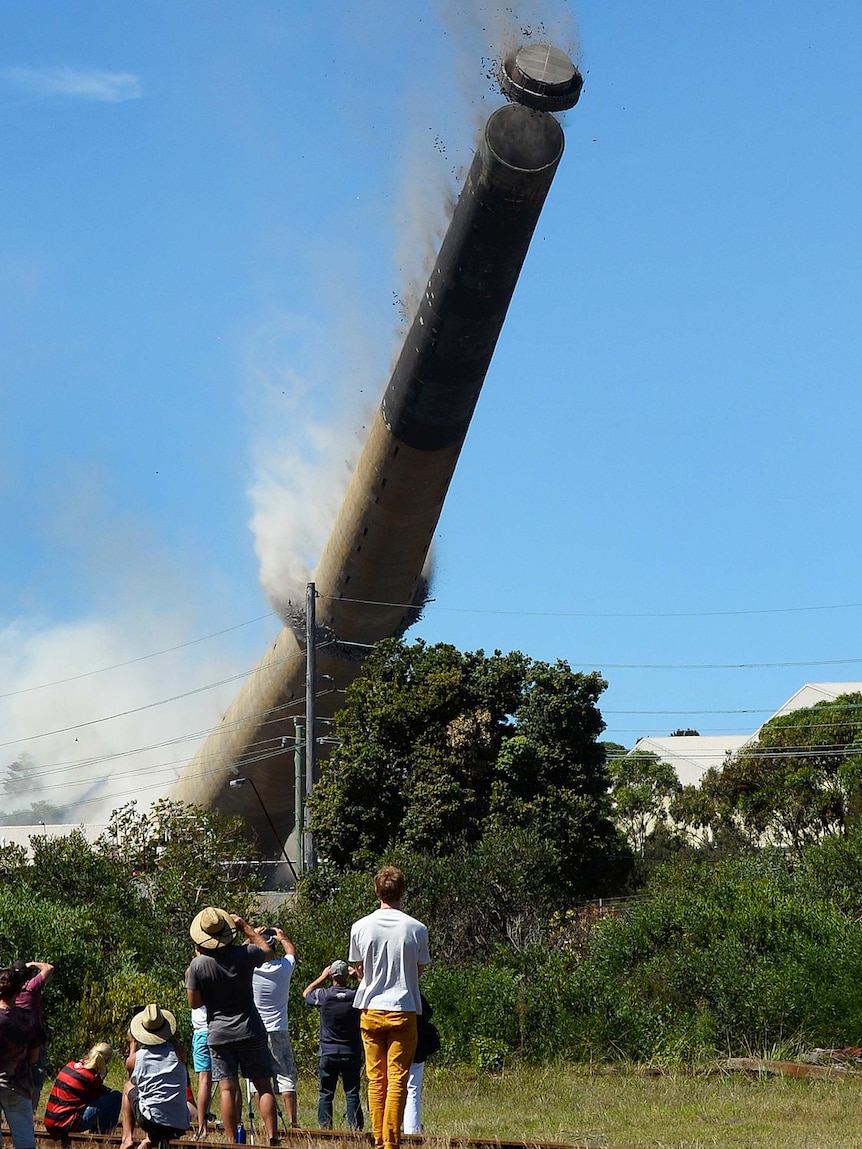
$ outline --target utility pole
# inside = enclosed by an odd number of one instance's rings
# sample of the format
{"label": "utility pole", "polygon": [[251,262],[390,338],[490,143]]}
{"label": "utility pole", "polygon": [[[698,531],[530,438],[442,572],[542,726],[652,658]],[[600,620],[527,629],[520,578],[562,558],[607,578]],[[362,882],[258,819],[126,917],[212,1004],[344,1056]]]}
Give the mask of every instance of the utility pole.
{"label": "utility pole", "polygon": [[295,725],[294,748],[294,787],[295,831],[294,835],[297,861],[297,871],[301,874],[304,868],[304,850],[303,845],[304,811],[303,742],[304,727],[298,718],[294,720]]}
{"label": "utility pole", "polygon": [[306,603],[306,714],[305,765],[305,793],[303,847],[304,869],[315,869],[317,862],[313,839],[309,826],[308,798],[316,781],[316,591],[314,582],[307,584]]}

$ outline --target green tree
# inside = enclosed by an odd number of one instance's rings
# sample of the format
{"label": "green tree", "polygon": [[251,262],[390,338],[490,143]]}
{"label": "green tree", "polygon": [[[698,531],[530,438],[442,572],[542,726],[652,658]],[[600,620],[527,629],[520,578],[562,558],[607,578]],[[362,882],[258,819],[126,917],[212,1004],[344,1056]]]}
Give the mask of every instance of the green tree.
{"label": "green tree", "polygon": [[[700,785],[689,784],[681,787],[671,798],[668,804],[668,813],[678,832],[684,835],[689,842],[696,846],[705,846],[711,839],[720,823],[720,816],[715,797],[710,786],[711,779],[705,775]],[[717,776],[715,769],[706,772],[713,777]]]}
{"label": "green tree", "polygon": [[598,674],[576,674],[564,663],[533,662],[520,653],[461,653],[448,644],[430,645],[389,640],[376,648],[363,675],[349,690],[336,722],[337,745],[309,801],[312,828],[322,855],[338,867],[365,868],[394,848],[446,857],[466,846],[476,845],[487,832],[510,828],[537,833],[552,846],[559,877],[569,889],[593,888],[596,882],[612,880],[611,860],[618,866],[626,852],[609,818],[604,748],[596,741],[604,726],[595,702],[606,685]]}
{"label": "green tree", "polygon": [[[64,807],[57,806],[37,797],[42,793],[43,788],[36,763],[32,756],[23,751],[8,767],[2,783],[2,789],[7,801],[3,804],[7,807],[0,815],[0,825],[34,825],[40,822],[52,823],[64,821],[66,812]],[[8,806],[25,797],[31,798],[31,805],[10,810]]]}
{"label": "green tree", "polygon": [[31,755],[23,751],[14,761],[10,763],[3,781],[3,793],[10,798],[17,798],[27,794],[34,794],[41,790],[41,786],[35,774],[36,764]]}
{"label": "green tree", "polygon": [[365,673],[348,689],[344,706],[336,718],[336,745],[309,800],[312,827],[322,854],[337,865],[359,868],[371,864],[387,849],[399,843],[412,850],[451,852],[459,843],[477,841],[487,814],[493,765],[522,693],[528,660],[521,654],[463,654],[451,645],[387,641],[379,644],[367,663]]}
{"label": "green tree", "polygon": [[131,884],[158,918],[160,927],[178,940],[178,952],[187,953],[188,925],[198,909],[210,904],[221,905],[244,915],[249,912],[263,883],[261,857],[248,838],[243,820],[214,810],[163,798],[141,813],[134,800],[112,813],[107,830],[97,842],[98,854],[122,872],[125,882]]}
{"label": "green tree", "polygon": [[523,699],[515,713],[515,732],[505,739],[497,759],[491,794],[490,824],[498,829],[516,828],[537,834],[552,846],[557,859],[557,880],[564,891],[585,896],[614,889],[629,866],[629,855],[610,818],[609,781],[604,748],[597,740],[605,725],[596,703],[607,684],[598,673],[574,673],[564,661],[553,664],[533,663],[526,678]]}
{"label": "green tree", "polygon": [[793,849],[799,856],[806,846],[822,840],[830,834],[845,834],[849,824],[857,817],[862,783],[862,694],[854,693],[773,718],[761,728],[757,740],[730,758],[713,783],[717,803],[753,839],[765,839]]}
{"label": "green tree", "polygon": [[682,789],[674,768],[651,752],[639,751],[611,759],[609,766],[614,814],[615,821],[625,835],[634,853],[642,857],[647,837],[656,824],[667,822],[669,803]]}

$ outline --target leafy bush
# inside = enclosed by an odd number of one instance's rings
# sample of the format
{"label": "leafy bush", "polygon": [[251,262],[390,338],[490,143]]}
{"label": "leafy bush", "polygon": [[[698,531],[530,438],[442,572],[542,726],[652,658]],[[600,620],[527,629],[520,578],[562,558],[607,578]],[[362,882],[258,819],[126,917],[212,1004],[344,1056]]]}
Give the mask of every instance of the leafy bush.
{"label": "leafy bush", "polygon": [[654,879],[647,898],[637,903],[627,919],[604,923],[575,977],[585,1009],[581,1040],[590,1047],[608,1050],[612,1043],[623,1055],[638,1059],[662,1057],[668,1049],[690,1057],[721,1052],[743,1053],[795,1039],[825,1045],[859,1043],[862,991],[857,974],[862,953],[862,928],[832,904],[812,900],[807,889],[796,881],[779,855],[768,853],[708,867],[684,863],[667,865]]}

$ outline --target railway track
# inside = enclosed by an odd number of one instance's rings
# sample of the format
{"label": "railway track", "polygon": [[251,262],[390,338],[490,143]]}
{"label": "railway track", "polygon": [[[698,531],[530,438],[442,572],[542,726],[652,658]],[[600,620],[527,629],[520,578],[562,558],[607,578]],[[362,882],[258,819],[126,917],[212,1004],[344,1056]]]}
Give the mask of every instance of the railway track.
{"label": "railway track", "polygon": [[[425,1146],[431,1149],[595,1149],[595,1147],[567,1142],[534,1141],[488,1138],[472,1138],[453,1136],[404,1135],[401,1143],[405,1146]],[[367,1149],[372,1143],[371,1133],[354,1133],[339,1130],[291,1129],[280,1134],[280,1145],[287,1149]],[[100,1149],[114,1149],[121,1141],[120,1134],[71,1133],[65,1143],[71,1147],[88,1146]],[[209,1149],[236,1149],[232,1143],[218,1140],[215,1136],[209,1136],[202,1143],[190,1137],[171,1142],[171,1145],[195,1147],[205,1146]],[[42,1130],[36,1129],[36,1143],[39,1149],[53,1149],[61,1143]]]}

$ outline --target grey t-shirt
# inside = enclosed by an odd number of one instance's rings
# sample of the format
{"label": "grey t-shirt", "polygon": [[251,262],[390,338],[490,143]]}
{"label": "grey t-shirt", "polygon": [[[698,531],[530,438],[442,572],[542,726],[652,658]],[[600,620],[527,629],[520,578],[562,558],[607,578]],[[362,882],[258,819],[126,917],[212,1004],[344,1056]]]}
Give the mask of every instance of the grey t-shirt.
{"label": "grey t-shirt", "polygon": [[252,987],[253,971],[267,960],[267,952],[260,947],[251,944],[231,946],[196,956],[190,964],[187,981],[187,988],[199,991],[208,1016],[208,1042],[210,1046],[228,1045],[252,1039],[266,1040],[266,1031],[254,1002]]}

